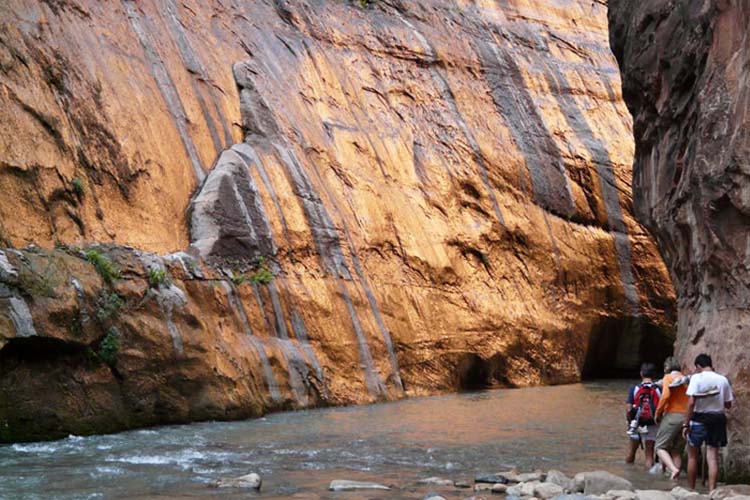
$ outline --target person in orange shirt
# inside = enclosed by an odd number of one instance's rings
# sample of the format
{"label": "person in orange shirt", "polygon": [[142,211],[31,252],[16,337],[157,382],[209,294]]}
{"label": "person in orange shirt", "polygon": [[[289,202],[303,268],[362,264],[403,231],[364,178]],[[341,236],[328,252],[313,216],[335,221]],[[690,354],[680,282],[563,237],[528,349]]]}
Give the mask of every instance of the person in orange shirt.
{"label": "person in orange shirt", "polygon": [[665,374],[662,387],[662,395],[656,410],[656,421],[660,424],[655,443],[656,452],[660,460],[671,472],[670,478],[674,480],[680,473],[682,462],[682,452],[685,446],[685,440],[682,434],[682,424],[688,409],[687,382],[689,378],[684,376],[680,370],[680,364],[675,357],[670,357],[665,360],[664,368]]}

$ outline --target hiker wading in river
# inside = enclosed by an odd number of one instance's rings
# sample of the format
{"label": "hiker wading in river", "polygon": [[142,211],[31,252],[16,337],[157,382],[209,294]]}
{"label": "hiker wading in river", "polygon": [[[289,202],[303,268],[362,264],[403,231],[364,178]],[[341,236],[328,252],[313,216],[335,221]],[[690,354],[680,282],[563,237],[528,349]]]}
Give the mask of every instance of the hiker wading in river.
{"label": "hiker wading in river", "polygon": [[665,375],[663,379],[662,392],[656,411],[656,421],[659,425],[655,444],[656,452],[660,460],[670,471],[670,479],[676,479],[680,472],[682,463],[682,453],[685,447],[685,441],[682,431],[682,427],[688,407],[687,384],[689,379],[680,372],[680,364],[675,357],[668,357],[664,364],[664,371]]}
{"label": "hiker wading in river", "polygon": [[707,446],[706,457],[708,468],[709,490],[715,489],[718,475],[718,449],[727,445],[726,419],[725,410],[731,408],[733,399],[732,391],[727,378],[713,371],[711,356],[704,354],[699,354],[695,359],[696,373],[691,376],[687,392],[689,399],[687,413],[684,421],[683,432],[688,441],[688,484],[691,489],[695,488],[699,449],[705,442]]}
{"label": "hiker wading in river", "polygon": [[657,425],[655,421],[656,409],[659,402],[660,392],[653,380],[656,374],[656,366],[651,363],[644,363],[641,367],[640,375],[642,379],[641,383],[633,386],[629,391],[626,405],[626,419],[629,424],[627,433],[630,439],[628,454],[626,458],[626,463],[634,463],[638,447],[644,447],[646,467],[651,468],[654,462],[654,445],[657,433]]}

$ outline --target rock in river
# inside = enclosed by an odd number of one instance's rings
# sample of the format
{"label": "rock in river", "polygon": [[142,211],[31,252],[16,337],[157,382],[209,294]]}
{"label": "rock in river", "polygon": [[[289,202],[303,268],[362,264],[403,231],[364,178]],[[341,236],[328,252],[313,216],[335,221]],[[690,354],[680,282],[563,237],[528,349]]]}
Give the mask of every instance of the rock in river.
{"label": "rock in river", "polygon": [[545,482],[537,484],[533,487],[533,496],[542,499],[549,499],[560,495],[564,493],[564,488],[556,484],[548,482]]}
{"label": "rock in river", "polygon": [[495,484],[500,483],[505,484],[509,482],[507,478],[504,474],[498,473],[496,474],[477,474],[475,477],[475,483],[486,483]]}
{"label": "rock in river", "polygon": [[220,488],[228,487],[241,488],[246,488],[260,490],[262,483],[261,477],[256,473],[251,473],[249,474],[235,478],[224,478],[217,481],[216,486]]}
{"label": "rock in river", "polygon": [[577,474],[574,478],[575,487],[577,491],[582,492],[586,495],[598,495],[603,494],[610,490],[634,490],[633,485],[627,480],[605,471],[591,471]]}
{"label": "rock in river", "polygon": [[454,486],[454,481],[449,479],[437,477],[431,477],[419,480],[418,483],[423,484],[427,484],[435,486]]}
{"label": "rock in river", "polygon": [[575,490],[575,485],[574,481],[563,473],[557,470],[553,469],[548,472],[546,478],[546,482],[556,484],[563,488],[563,490],[570,492]]}
{"label": "rock in river", "polygon": [[344,491],[367,490],[387,490],[391,489],[391,487],[372,482],[341,480],[334,480],[330,482],[329,490],[334,491]]}

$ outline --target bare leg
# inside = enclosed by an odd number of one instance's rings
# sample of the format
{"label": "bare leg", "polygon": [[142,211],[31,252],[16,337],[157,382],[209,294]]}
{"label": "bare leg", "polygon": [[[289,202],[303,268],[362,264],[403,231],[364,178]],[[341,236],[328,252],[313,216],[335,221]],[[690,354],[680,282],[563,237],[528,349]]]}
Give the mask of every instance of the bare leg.
{"label": "bare leg", "polygon": [[696,478],[698,465],[698,447],[688,446],[688,458],[687,475],[688,485],[690,489],[695,489]]}
{"label": "bare leg", "polygon": [[680,469],[676,465],[673,460],[673,458],[667,450],[663,449],[658,449],[656,452],[662,464],[664,464],[669,470],[671,472],[670,479],[675,479],[679,475]]}
{"label": "bare leg", "polygon": [[[672,460],[674,465],[677,470],[677,471],[678,476],[682,468],[682,453],[679,451],[673,451],[671,455]],[[676,475],[675,478],[677,477]]]}
{"label": "bare leg", "polygon": [[629,446],[628,453],[626,457],[626,463],[630,463],[630,464],[634,463],[637,450],[639,446],[639,440],[629,439]]}
{"label": "bare leg", "polygon": [[645,441],[645,458],[646,466],[649,470],[654,464],[654,449],[655,441]]}
{"label": "bare leg", "polygon": [[718,448],[711,447],[707,447],[706,451],[708,467],[709,491],[715,490],[718,476]]}

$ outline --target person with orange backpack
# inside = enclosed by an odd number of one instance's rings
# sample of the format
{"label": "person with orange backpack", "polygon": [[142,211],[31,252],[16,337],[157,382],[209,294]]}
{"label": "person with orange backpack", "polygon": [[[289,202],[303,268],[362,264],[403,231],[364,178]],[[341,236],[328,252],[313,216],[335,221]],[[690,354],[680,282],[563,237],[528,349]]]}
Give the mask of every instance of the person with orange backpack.
{"label": "person with orange backpack", "polygon": [[655,365],[651,363],[642,363],[640,373],[642,379],[641,383],[630,388],[626,404],[626,418],[629,424],[627,433],[630,438],[628,454],[626,458],[626,463],[634,463],[636,453],[639,447],[643,447],[645,451],[645,458],[646,466],[649,470],[654,465],[654,448],[658,427],[655,419],[661,393],[658,387],[654,382],[657,370]]}

